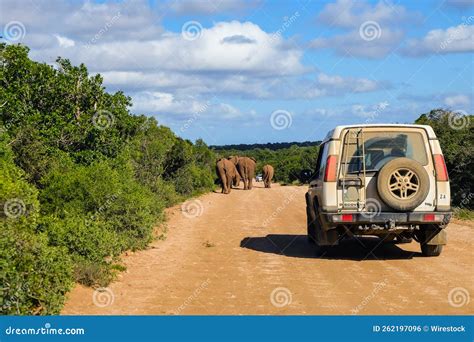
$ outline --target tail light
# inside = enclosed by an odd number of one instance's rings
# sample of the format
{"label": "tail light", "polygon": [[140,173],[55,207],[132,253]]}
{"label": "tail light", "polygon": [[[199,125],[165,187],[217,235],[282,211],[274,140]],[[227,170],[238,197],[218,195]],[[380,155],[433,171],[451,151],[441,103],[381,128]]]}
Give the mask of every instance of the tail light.
{"label": "tail light", "polygon": [[436,180],[439,181],[448,181],[449,179],[447,170],[445,162],[443,155],[439,154],[433,155],[434,159],[436,175]]}
{"label": "tail light", "polygon": [[343,222],[349,222],[353,221],[353,215],[351,214],[343,214],[341,218]]}
{"label": "tail light", "polygon": [[327,159],[325,172],[324,181],[327,182],[336,182],[337,178],[336,174],[337,170],[337,156],[335,155],[329,155]]}
{"label": "tail light", "polygon": [[333,215],[332,217],[332,221],[335,222],[353,222],[354,220],[354,215],[352,214],[343,214],[341,215]]}
{"label": "tail light", "polygon": [[440,214],[435,214],[429,213],[431,214],[424,214],[423,217],[423,221],[426,222],[440,222],[444,220],[444,215]]}

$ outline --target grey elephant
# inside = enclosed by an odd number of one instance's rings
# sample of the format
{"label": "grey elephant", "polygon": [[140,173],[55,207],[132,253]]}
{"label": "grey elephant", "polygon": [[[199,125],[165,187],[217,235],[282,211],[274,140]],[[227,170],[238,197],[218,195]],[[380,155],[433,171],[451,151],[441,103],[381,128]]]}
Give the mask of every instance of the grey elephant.
{"label": "grey elephant", "polygon": [[230,193],[233,184],[240,184],[240,176],[233,162],[225,158],[220,158],[216,163],[216,172],[221,182],[222,189],[222,193],[226,194]]}
{"label": "grey elephant", "polygon": [[263,167],[263,179],[265,188],[270,188],[271,186],[271,182],[274,175],[274,167],[268,164],[264,166]]}
{"label": "grey elephant", "polygon": [[244,190],[252,190],[252,181],[255,176],[256,162],[255,158],[247,157],[232,156],[228,158],[236,167],[244,183]]}

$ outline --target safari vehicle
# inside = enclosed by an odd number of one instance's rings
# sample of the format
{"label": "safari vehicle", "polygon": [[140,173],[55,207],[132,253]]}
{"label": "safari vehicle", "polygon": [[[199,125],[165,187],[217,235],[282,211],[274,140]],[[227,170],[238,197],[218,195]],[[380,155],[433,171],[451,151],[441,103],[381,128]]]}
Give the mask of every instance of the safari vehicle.
{"label": "safari vehicle", "polygon": [[263,177],[262,174],[258,174],[256,177],[256,182],[262,182],[263,181]]}
{"label": "safari vehicle", "polygon": [[339,240],[347,236],[374,235],[386,241],[396,240],[400,242],[414,239],[419,242],[423,256],[439,256],[446,241],[446,233],[444,229],[451,217],[450,192],[448,173],[438,139],[430,126],[418,125],[373,124],[365,125],[338,126],[327,134],[320,146],[316,170],[306,194],[307,214],[307,231],[309,240],[324,248],[338,244]]}

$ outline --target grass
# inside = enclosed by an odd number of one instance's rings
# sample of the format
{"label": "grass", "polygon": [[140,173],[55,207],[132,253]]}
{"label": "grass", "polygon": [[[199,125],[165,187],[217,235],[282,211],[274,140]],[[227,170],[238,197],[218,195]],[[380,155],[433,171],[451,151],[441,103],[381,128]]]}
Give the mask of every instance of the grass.
{"label": "grass", "polygon": [[464,208],[454,208],[453,213],[454,211],[454,218],[461,220],[474,220],[474,210],[472,210]]}

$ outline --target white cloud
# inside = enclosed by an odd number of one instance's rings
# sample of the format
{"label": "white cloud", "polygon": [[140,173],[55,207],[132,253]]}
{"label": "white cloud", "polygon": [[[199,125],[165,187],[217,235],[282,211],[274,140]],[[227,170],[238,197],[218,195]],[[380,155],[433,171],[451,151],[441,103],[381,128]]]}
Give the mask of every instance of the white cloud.
{"label": "white cloud", "polygon": [[163,10],[169,9],[179,15],[200,14],[208,15],[211,14],[216,14],[226,12],[232,13],[245,11],[249,9],[257,7],[262,1],[250,0],[245,1],[241,0],[221,0],[217,1],[213,0],[172,0],[164,3],[162,6]]}
{"label": "white cloud", "polygon": [[359,117],[365,118],[368,120],[374,120],[382,114],[387,108],[390,104],[386,101],[382,101],[374,105],[367,106],[367,105],[358,104],[352,105],[351,109],[351,113]]}
{"label": "white cloud", "polygon": [[0,18],[0,27],[13,20],[22,22],[26,28],[26,35],[23,42],[32,48],[45,48],[50,47],[56,43],[53,33],[67,37],[77,42],[90,42],[96,35],[100,35],[100,41],[126,41],[132,39],[140,40],[151,39],[163,33],[159,18],[159,13],[151,8],[146,0],[130,0],[122,2],[98,3],[90,1],[74,1],[68,2],[57,0],[37,0],[29,2],[27,6],[16,0],[2,0],[2,14]]}
{"label": "white cloud", "polygon": [[205,102],[195,100],[191,98],[185,99],[177,99],[174,94],[154,91],[144,91],[132,95],[133,101],[133,111],[140,113],[156,113],[184,115],[189,115],[190,113],[202,111],[206,106]]}
{"label": "white cloud", "polygon": [[364,78],[355,78],[349,77],[345,78],[340,76],[332,76],[322,73],[318,75],[318,82],[322,87],[327,86],[333,89],[344,89],[352,92],[359,93],[365,92],[374,91],[380,88],[380,84],[378,82]]}
{"label": "white cloud", "polygon": [[402,22],[419,19],[418,14],[408,12],[403,6],[393,4],[389,1],[380,1],[373,5],[366,1],[339,0],[334,3],[327,4],[317,17],[318,21],[326,25],[347,28],[357,28],[363,23],[367,21],[374,21],[381,25],[383,24],[392,25],[398,25]]}
{"label": "white cloud", "polygon": [[[222,118],[239,118],[247,115],[252,116],[251,112],[241,112],[231,104],[229,99],[310,99],[354,93],[369,92],[380,89],[381,84],[374,80],[325,74],[303,65],[303,50],[280,34],[265,31],[256,23],[239,21],[217,22],[202,29],[197,40],[188,41],[180,32],[165,31],[161,25],[160,14],[151,8],[147,0],[134,0],[119,2],[72,2],[35,0],[29,11],[24,11],[15,0],[4,0],[0,22],[12,20],[20,20],[27,29],[25,43],[32,48],[30,54],[33,59],[51,63],[59,56],[70,59],[73,64],[84,63],[92,73],[101,73],[108,90],[124,90],[133,97],[133,112],[165,115],[176,118],[185,117],[207,105],[204,115]],[[186,10],[208,12],[217,2],[183,2],[177,1],[171,11],[183,13],[178,6],[187,6]],[[219,2],[219,11],[232,10],[240,1]],[[225,96],[225,100],[210,104],[206,101],[215,96]],[[205,6],[199,10],[195,6]]]}
{"label": "white cloud", "polygon": [[369,105],[359,103],[348,106],[333,106],[329,108],[312,108],[304,112],[305,116],[312,117],[318,119],[332,117],[345,118],[346,120],[355,118],[358,122],[362,118],[367,124],[378,120],[381,121],[380,118],[387,117],[389,110],[390,103],[387,101],[382,101],[378,103]]}
{"label": "white cloud", "polygon": [[447,5],[445,6],[456,8],[460,10],[467,10],[473,7],[474,6],[474,2],[471,0],[445,0],[444,5]]}
{"label": "white cloud", "polygon": [[386,56],[390,52],[401,42],[404,36],[403,32],[399,30],[392,30],[388,28],[381,28],[381,34],[379,38],[369,41],[363,39],[358,30],[347,33],[326,38],[317,38],[311,42],[310,47],[317,49],[325,48],[330,49],[334,49],[337,54],[342,56],[346,55],[349,57],[357,57],[378,58]]}
{"label": "white cloud", "polygon": [[[152,69],[169,70],[177,70],[191,72],[221,72],[248,73],[264,75],[290,75],[303,73],[308,70],[301,64],[302,50],[286,47],[282,38],[274,36],[265,32],[257,25],[250,22],[233,22],[220,22],[209,28],[203,29],[201,37],[196,40],[188,41],[180,34],[169,32],[147,41],[130,40],[102,41],[86,46],[76,43],[76,48],[65,50],[55,47],[34,51],[34,55],[41,59],[47,56],[62,55],[75,61],[84,63],[94,70],[106,71],[111,70],[148,70]],[[240,36],[255,43],[249,44],[228,44],[225,40],[236,36]]]}
{"label": "white cloud", "polygon": [[303,98],[310,99],[328,96],[342,96],[347,93],[360,93],[376,91],[383,87],[390,87],[390,84],[383,84],[377,81],[364,78],[344,77],[322,73],[318,74],[314,80],[304,79],[297,77],[259,77],[254,75],[214,74],[200,74],[196,75],[176,72],[152,72],[148,73],[142,72],[111,71],[102,73],[105,83],[113,89],[127,89],[131,91],[142,91],[148,89],[155,89],[162,92],[172,92],[180,96],[189,95],[209,96],[224,95],[247,99],[299,99]]}
{"label": "white cloud", "polygon": [[467,106],[470,104],[470,100],[469,96],[461,94],[457,94],[459,95],[448,96],[444,98],[444,104],[451,107],[458,106]]}
{"label": "white cloud", "polygon": [[66,37],[64,37],[58,34],[53,35],[55,36],[58,41],[59,46],[62,47],[67,48],[75,46],[75,44],[74,40],[70,39]]}
{"label": "white cloud", "polygon": [[[159,117],[165,117],[183,120],[191,117],[203,119],[234,119],[246,116],[239,109],[227,103],[219,102],[217,98],[207,101],[186,96],[178,97],[170,93],[143,91],[132,95],[133,103],[134,104],[132,110],[137,113],[152,114]],[[248,113],[248,115],[255,115],[254,110]]]}
{"label": "white cloud", "polygon": [[339,55],[351,57],[380,58],[385,56],[397,47],[402,41],[404,37],[404,32],[401,28],[401,23],[414,22],[421,16],[416,13],[411,13],[402,6],[393,4],[388,1],[380,1],[373,5],[366,1],[337,0],[337,2],[326,5],[318,16],[318,23],[324,24],[330,27],[344,28],[345,32],[326,37],[319,37],[315,39],[310,43],[310,47],[317,49],[332,49]]}
{"label": "white cloud", "polygon": [[[348,0],[339,0],[335,3],[326,5],[318,17],[320,23],[342,28],[349,31],[328,37],[319,37],[310,42],[310,47],[317,49],[332,49],[339,55],[373,58],[380,58],[395,50],[402,42],[404,38],[404,31],[400,28],[400,23],[414,21],[420,16],[416,14],[408,12],[404,7],[386,2],[380,2],[372,6],[366,2],[355,2]],[[409,40],[406,45],[400,50],[402,54],[409,56],[423,56],[435,53],[444,54],[470,52],[474,51],[474,25],[468,25],[471,21],[469,16],[469,20],[465,23],[445,29],[437,29],[429,31],[423,38]],[[365,37],[362,28],[369,22],[375,23],[376,37]],[[465,4],[461,1],[458,6]]]}
{"label": "white cloud", "polygon": [[444,30],[440,29],[432,30],[427,33],[426,36],[420,39],[415,39],[408,42],[408,46],[404,50],[404,54],[411,56],[424,56],[430,54],[437,53],[442,54],[455,53],[470,52],[474,51],[474,25],[461,24],[461,25],[450,27]]}

